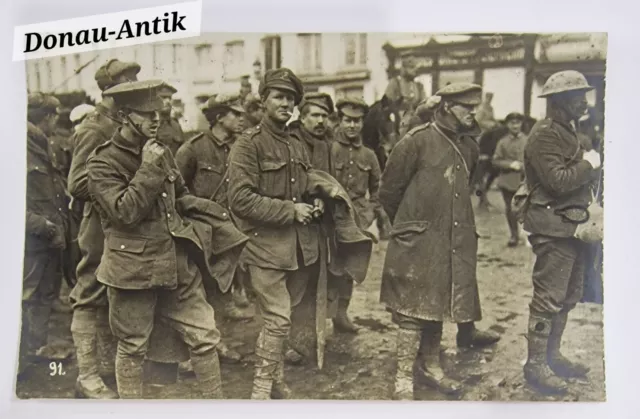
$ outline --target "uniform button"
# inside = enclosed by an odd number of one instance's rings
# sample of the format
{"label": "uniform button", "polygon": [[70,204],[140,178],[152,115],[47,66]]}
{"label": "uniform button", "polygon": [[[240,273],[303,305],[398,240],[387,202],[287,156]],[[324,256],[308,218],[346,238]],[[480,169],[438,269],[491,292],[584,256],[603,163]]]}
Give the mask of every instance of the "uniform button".
{"label": "uniform button", "polygon": [[226,182],[229,182],[229,178],[228,179],[227,177]]}
{"label": "uniform button", "polygon": [[254,236],[258,236],[258,233],[256,232],[255,231]]}
{"label": "uniform button", "polygon": [[172,182],[175,178],[175,176],[171,175],[170,174],[169,178]]}
{"label": "uniform button", "polygon": [[162,194],[162,197],[166,198],[167,196],[167,195],[164,191]]}
{"label": "uniform button", "polygon": [[295,197],[291,199],[293,200],[291,201],[296,202],[297,199]]}
{"label": "uniform button", "polygon": [[295,182],[295,178],[291,178],[291,182],[294,183]]}
{"label": "uniform button", "polygon": [[39,166],[35,166],[35,169],[38,170],[39,168]]}
{"label": "uniform button", "polygon": [[291,162],[294,162],[294,159],[291,159]]}
{"label": "uniform button", "polygon": [[206,167],[210,170],[213,168],[210,166]]}
{"label": "uniform button", "polygon": [[223,215],[221,216],[226,217],[227,215],[227,213],[225,212],[221,214]]}
{"label": "uniform button", "polygon": [[349,164],[353,164],[353,161],[350,161]]}
{"label": "uniform button", "polygon": [[171,236],[172,235],[175,235],[175,232],[174,231],[170,231]]}
{"label": "uniform button", "polygon": [[353,178],[352,177],[351,173],[350,175],[348,175],[349,178]]}
{"label": "uniform button", "polygon": [[458,222],[456,220],[454,223],[454,226],[458,226]]}
{"label": "uniform button", "polygon": [[457,170],[460,170],[461,168],[460,164],[459,166],[458,164],[456,167]]}
{"label": "uniform button", "polygon": [[454,255],[456,253],[456,249],[453,249],[452,252]]}
{"label": "uniform button", "polygon": [[551,209],[551,205],[550,207],[549,205],[545,208],[550,209]]}
{"label": "uniform button", "polygon": [[126,246],[125,245],[121,245],[120,247],[121,249],[125,249]]}
{"label": "uniform button", "polygon": [[171,213],[167,213],[167,218],[171,218]]}
{"label": "uniform button", "polygon": [[59,208],[59,211],[62,212],[62,208]]}
{"label": "uniform button", "polygon": [[455,198],[458,198],[459,197],[459,193],[455,193]]}

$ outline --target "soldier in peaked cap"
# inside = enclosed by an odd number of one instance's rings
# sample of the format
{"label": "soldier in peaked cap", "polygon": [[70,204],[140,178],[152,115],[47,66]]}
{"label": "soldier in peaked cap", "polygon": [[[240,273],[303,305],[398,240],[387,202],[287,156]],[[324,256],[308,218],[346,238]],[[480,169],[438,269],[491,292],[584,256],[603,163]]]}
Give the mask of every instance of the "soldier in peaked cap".
{"label": "soldier in peaked cap", "polygon": [[536,257],[533,272],[533,290],[528,328],[528,360],[524,367],[525,379],[542,392],[563,394],[567,392],[567,385],[563,379],[585,376],[589,370],[586,366],[565,358],[560,351],[561,341],[567,322],[568,314],[582,298],[584,274],[587,265],[588,245],[574,237],[579,220],[572,220],[566,213],[566,209],[570,208],[588,213],[587,209],[592,202],[591,183],[600,176],[601,158],[596,150],[586,151],[577,136],[575,128],[587,110],[586,92],[593,89],[582,74],[576,71],[564,71],[551,75],[543,87],[541,97],[546,98],[548,102],[547,118],[537,122],[531,131],[524,151],[524,169],[526,181],[521,187],[525,189],[529,203],[524,214],[524,230],[530,233],[529,239]]}
{"label": "soldier in peaked cap", "polygon": [[160,317],[176,331],[190,348],[191,359],[203,398],[222,398],[219,363],[216,348],[221,336],[215,326],[214,312],[206,300],[200,272],[190,254],[194,249],[203,247],[193,225],[186,219],[178,202],[196,202],[201,199],[190,195],[168,148],[160,142],[149,140],[156,136],[162,101],[157,94],[162,81],[125,82],[104,92],[105,96],[112,97],[118,107],[123,124],[107,142],[96,148],[87,163],[89,192],[94,199],[105,233],[105,250],[96,274],[99,281],[107,286],[110,324],[117,339],[116,377],[120,398],[142,398],[143,362],[156,316]]}
{"label": "soldier in peaked cap", "polygon": [[474,119],[474,109],[480,101],[481,86],[465,83],[456,83],[445,87],[437,93],[441,100],[432,123],[413,128],[393,149],[384,172],[380,192],[380,199],[393,224],[382,276],[381,300],[392,312],[392,319],[400,326],[397,333],[398,365],[395,386],[395,399],[413,399],[413,366],[417,356],[421,354],[419,379],[445,393],[457,393],[461,388],[460,383],[447,377],[442,370],[439,358],[443,321],[458,322],[457,346],[476,346],[497,341],[474,328],[474,322],[481,319],[481,312],[476,275],[477,236],[470,194],[470,178],[478,159],[478,148],[475,138],[480,131]]}
{"label": "soldier in peaked cap", "polygon": [[399,107],[401,119],[399,133],[401,138],[407,132],[412,117],[419,103],[425,99],[425,91],[422,83],[415,80],[417,73],[417,61],[415,56],[411,55],[402,57],[402,65],[400,74],[390,80],[384,95],[392,101],[395,105]]}
{"label": "soldier in peaked cap", "polygon": [[[105,385],[100,374],[114,374],[115,341],[109,325],[108,312],[108,304],[105,286],[97,281],[95,274],[103,254],[104,236],[99,216],[94,209],[87,185],[88,181],[86,165],[87,159],[97,146],[109,140],[122,122],[117,113],[119,109],[111,96],[103,96],[103,100],[84,119],[82,124],[78,125],[72,139],[73,153],[68,181],[68,190],[78,204],[84,207],[78,235],[78,243],[82,257],[76,269],[77,282],[70,294],[70,300],[74,311],[71,327],[78,363],[79,373],[76,385],[76,391],[80,396],[88,398],[117,398],[116,394]],[[120,61],[116,59],[109,61],[99,68],[95,75],[96,82],[102,91],[128,81],[136,80],[140,67],[137,63]],[[102,353],[102,359],[97,355]]]}
{"label": "soldier in peaked cap", "polygon": [[[360,228],[367,229],[378,216],[381,211],[378,195],[381,175],[381,170],[375,153],[369,148],[363,145],[362,132],[364,118],[368,111],[368,105],[360,98],[348,98],[339,100],[336,106],[340,122],[334,141],[331,146],[331,158],[332,168],[331,173],[347,191],[358,215],[358,223]],[[357,333],[358,329],[350,320],[347,313],[353,291],[353,282],[347,278],[333,278],[338,290],[338,309],[333,322],[336,331],[348,333]]]}
{"label": "soldier in peaked cap", "polygon": [[[243,126],[244,109],[240,103],[240,97],[236,95],[225,95],[221,94],[209,99],[204,107],[203,112],[210,124],[210,129],[200,133],[185,143],[179,150],[176,156],[176,161],[183,177],[191,193],[199,197],[212,200],[228,208],[227,194],[228,180],[229,153],[238,135],[242,132]],[[254,317],[247,310],[243,310],[235,304],[232,293],[222,295],[216,286],[206,290],[210,297],[222,303],[224,316],[231,320],[245,320]],[[240,355],[221,344],[219,348],[220,355],[225,359],[236,361],[240,360]],[[242,284],[235,280],[232,292],[237,293],[243,293]]]}
{"label": "soldier in peaked cap", "polygon": [[310,278],[318,276],[319,242],[319,224],[315,217],[324,211],[324,202],[318,198],[313,199],[305,196],[311,164],[303,144],[291,136],[287,123],[296,104],[303,98],[303,84],[290,69],[281,68],[267,71],[261,82],[259,90],[265,110],[265,116],[257,127],[246,130],[231,150],[228,199],[239,227],[251,237],[240,261],[249,272],[264,321],[256,346],[257,357],[252,394],[252,399],[286,398],[291,393],[284,381],[283,357],[284,345],[290,330],[292,305],[301,299]]}
{"label": "soldier in peaked cap", "polygon": [[66,245],[65,233],[68,221],[66,196],[61,173],[55,168],[49,150],[49,140],[47,136],[53,134],[56,124],[60,102],[53,96],[37,92],[28,96],[27,122],[26,215],[22,305],[23,324],[20,345],[20,373],[26,372],[27,361],[41,359],[61,360],[71,355],[71,351],[62,352],[48,345],[49,323],[52,305],[57,297],[56,285],[62,278],[62,252]]}
{"label": "soldier in peaked cap", "polygon": [[172,97],[177,91],[177,89],[165,82],[158,90],[158,96],[163,100],[163,106],[159,113],[160,117],[159,125],[157,135],[157,140],[168,146],[174,156],[184,141],[184,134],[178,120],[171,116],[172,106]]}

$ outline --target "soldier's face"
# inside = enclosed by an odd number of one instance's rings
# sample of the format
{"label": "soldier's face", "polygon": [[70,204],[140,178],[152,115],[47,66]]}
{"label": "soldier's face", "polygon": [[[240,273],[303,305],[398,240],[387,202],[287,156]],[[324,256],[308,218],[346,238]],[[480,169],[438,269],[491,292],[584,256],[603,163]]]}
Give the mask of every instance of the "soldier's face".
{"label": "soldier's face", "polygon": [[327,130],[328,112],[320,107],[313,105],[308,105],[308,109],[305,109],[305,115],[301,117],[301,122],[305,129],[309,132],[316,136],[320,137],[324,135]]}
{"label": "soldier's face", "polygon": [[475,106],[471,105],[456,103],[452,103],[449,107],[449,111],[456,119],[460,124],[463,128],[472,128],[475,124]]}
{"label": "soldier's face", "polygon": [[224,129],[228,132],[233,133],[241,133],[243,129],[244,118],[242,114],[235,111],[231,110],[219,119],[219,122]]}
{"label": "soldier's face", "polygon": [[155,138],[157,133],[159,122],[159,112],[150,112],[132,111],[129,113],[129,117],[136,127],[144,137],[149,138]]}
{"label": "soldier's face", "polygon": [[293,93],[284,90],[274,89],[270,89],[264,101],[264,105],[265,111],[268,117],[273,120],[280,123],[286,123],[290,118],[293,112],[295,100]]}
{"label": "soldier's face", "polygon": [[161,94],[159,95],[158,95],[162,101],[163,106],[161,110],[160,111],[162,114],[167,115],[171,113],[172,107],[172,96],[170,95],[165,94]]}
{"label": "soldier's face", "polygon": [[522,130],[522,121],[518,119],[512,119],[508,122],[507,123],[507,127],[509,131],[512,135],[516,135],[520,133]]}
{"label": "soldier's face", "polygon": [[363,127],[363,117],[351,117],[344,114],[340,122],[340,126],[345,135],[349,139],[355,139],[360,133]]}
{"label": "soldier's face", "polygon": [[571,114],[569,115],[575,119],[578,119],[584,115],[587,111],[588,107],[588,103],[584,92],[572,92],[565,94],[567,95],[561,99],[564,101],[564,108]]}
{"label": "soldier's face", "polygon": [[59,116],[57,113],[53,113],[46,116],[41,125],[43,130],[45,134],[49,135],[53,133],[54,132],[58,122]]}

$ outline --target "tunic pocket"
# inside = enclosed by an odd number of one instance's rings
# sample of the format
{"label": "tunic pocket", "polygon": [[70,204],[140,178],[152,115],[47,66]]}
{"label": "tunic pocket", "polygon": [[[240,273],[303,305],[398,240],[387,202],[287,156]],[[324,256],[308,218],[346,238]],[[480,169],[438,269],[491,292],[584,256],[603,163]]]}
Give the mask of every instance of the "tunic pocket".
{"label": "tunic pocket", "polygon": [[111,250],[119,252],[131,253],[136,254],[142,254],[146,246],[147,240],[145,239],[138,239],[126,237],[119,236],[110,234],[107,239],[107,247]]}
{"label": "tunic pocket", "polygon": [[197,169],[193,183],[194,193],[198,196],[209,198],[222,180],[224,173],[224,169],[221,165],[206,161],[197,161]]}
{"label": "tunic pocket", "polygon": [[410,222],[405,222],[395,225],[390,233],[393,240],[404,246],[411,247],[415,245],[416,237],[417,236],[425,232],[429,228],[430,224],[428,221],[414,221]]}
{"label": "tunic pocket", "polygon": [[282,199],[286,198],[287,172],[286,167],[288,162],[282,161],[262,161],[259,163],[260,167],[260,193],[265,196]]}

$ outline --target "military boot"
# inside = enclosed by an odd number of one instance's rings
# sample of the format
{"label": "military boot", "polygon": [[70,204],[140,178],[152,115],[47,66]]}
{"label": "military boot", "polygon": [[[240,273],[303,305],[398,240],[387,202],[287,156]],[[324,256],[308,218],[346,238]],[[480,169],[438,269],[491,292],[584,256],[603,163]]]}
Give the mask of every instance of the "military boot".
{"label": "military boot", "polygon": [[543,393],[552,394],[566,394],[567,390],[567,386],[565,382],[553,373],[549,366],[547,358],[549,338],[551,332],[552,322],[550,318],[538,313],[531,311],[530,313],[528,329],[528,360],[524,367],[524,376],[528,383]]}
{"label": "military boot", "polygon": [[463,348],[479,348],[488,346],[497,342],[500,340],[500,336],[497,334],[488,330],[483,331],[476,329],[474,322],[468,322],[464,323],[458,323],[458,332],[456,338],[457,346]]}
{"label": "military boot", "polygon": [[221,341],[220,342],[216,349],[221,363],[230,364],[235,364],[239,363],[242,359],[242,355],[235,350],[231,348]]}
{"label": "military boot", "polygon": [[287,400],[292,398],[292,391],[287,385],[284,380],[284,361],[280,361],[277,366],[272,387],[271,394],[271,399],[283,399]]}
{"label": "military boot", "polygon": [[444,394],[451,395],[456,395],[462,391],[462,385],[461,383],[446,376],[442,368],[440,358],[440,351],[442,335],[442,322],[431,322],[428,326],[423,329],[420,350],[423,359],[418,369],[420,379],[424,384],[437,390]]}
{"label": "military boot", "polygon": [[553,372],[560,377],[565,378],[578,378],[585,377],[590,370],[586,365],[571,361],[562,355],[560,351],[562,336],[566,326],[568,317],[568,311],[562,311],[553,317],[552,321],[551,330],[548,343],[548,352],[547,350],[548,364]]}
{"label": "military boot", "polygon": [[48,340],[49,334],[49,324],[51,313],[51,302],[37,302],[23,305],[23,310],[25,310],[25,318],[28,324],[27,328],[26,343],[27,352],[26,357],[27,361],[36,363],[54,361],[63,361],[69,358],[73,353],[72,347],[55,347],[49,344]]}
{"label": "military boot", "polygon": [[234,301],[231,295],[223,295],[223,315],[226,319],[231,320],[248,320],[253,318],[255,316],[247,308],[243,309],[237,306]]}
{"label": "military boot", "polygon": [[197,355],[192,353],[191,358],[193,369],[197,379],[200,392],[203,399],[222,399],[224,398],[222,390],[220,367],[217,350],[213,350],[205,354]]}
{"label": "military boot", "polygon": [[[283,357],[284,338],[277,336],[273,336],[263,329],[260,333],[257,340],[255,353],[258,358],[255,367],[254,378],[251,399],[264,400],[271,399],[274,381],[279,374],[278,370]],[[280,382],[284,383],[283,377],[278,377]]]}
{"label": "military boot", "polygon": [[414,400],[413,367],[415,363],[420,343],[421,331],[400,328],[396,331],[397,359],[397,368],[395,382],[395,388],[393,398],[395,400]]}
{"label": "military boot", "polygon": [[108,387],[100,376],[99,369],[96,328],[96,312],[93,310],[75,310],[72,321],[71,328],[72,336],[76,350],[76,355],[78,367],[78,376],[75,387],[76,393],[76,397],[92,399],[114,399],[118,398],[117,394]]}
{"label": "military boot", "polygon": [[333,320],[334,330],[338,332],[355,334],[359,332],[359,328],[352,323],[348,316],[347,311],[350,304],[350,299],[342,298],[338,298],[338,306],[336,316]]}
{"label": "military boot", "polygon": [[144,357],[136,355],[132,356],[128,355],[122,355],[120,349],[116,357],[115,366],[117,388],[120,398],[125,399],[143,399],[143,367]]}

